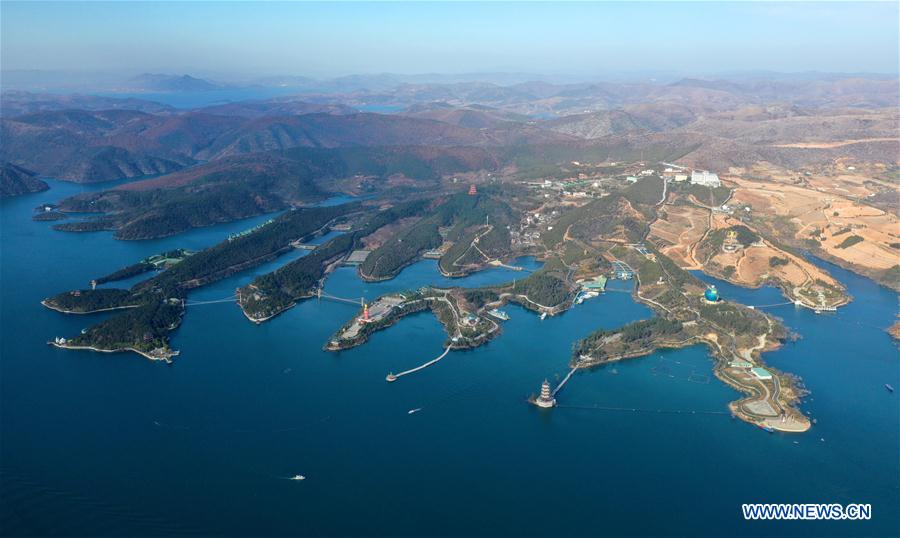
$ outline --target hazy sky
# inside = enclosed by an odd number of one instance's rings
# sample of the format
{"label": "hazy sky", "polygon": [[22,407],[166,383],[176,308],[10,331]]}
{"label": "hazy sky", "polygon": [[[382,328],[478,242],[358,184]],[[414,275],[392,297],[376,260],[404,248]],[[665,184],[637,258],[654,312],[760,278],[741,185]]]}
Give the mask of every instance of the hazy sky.
{"label": "hazy sky", "polygon": [[532,3],[288,3],[188,2],[157,3],[3,2],[0,6],[2,14],[2,68],[133,72],[196,72],[248,75],[282,74],[328,76],[356,73],[451,73],[501,71],[595,75],[615,71],[665,70],[702,73],[745,70],[875,72],[898,71],[898,3],[870,3],[578,3],[556,4]]}

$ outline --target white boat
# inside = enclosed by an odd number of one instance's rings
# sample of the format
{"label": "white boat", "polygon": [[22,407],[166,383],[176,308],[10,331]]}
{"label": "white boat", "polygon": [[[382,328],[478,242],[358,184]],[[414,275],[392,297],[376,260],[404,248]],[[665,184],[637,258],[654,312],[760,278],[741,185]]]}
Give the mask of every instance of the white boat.
{"label": "white boat", "polygon": [[543,312],[540,317],[541,320],[544,320],[546,318],[547,314],[546,312]]}
{"label": "white boat", "polygon": [[488,314],[494,317],[503,321],[509,320],[509,315],[504,311],[497,309],[493,309],[489,311],[488,310]]}
{"label": "white boat", "polygon": [[409,416],[410,415],[413,414],[422,410],[422,408],[416,408],[408,411]]}
{"label": "white boat", "polygon": [[305,476],[297,474],[290,478],[290,480],[299,481],[305,480],[306,478]]}

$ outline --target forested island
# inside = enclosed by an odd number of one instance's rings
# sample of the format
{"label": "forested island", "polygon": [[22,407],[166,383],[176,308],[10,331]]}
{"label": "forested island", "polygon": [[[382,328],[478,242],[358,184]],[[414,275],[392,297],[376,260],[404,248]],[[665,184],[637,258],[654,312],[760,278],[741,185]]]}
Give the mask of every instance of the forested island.
{"label": "forested island", "polygon": [[[233,237],[205,250],[189,255],[183,250],[162,254],[180,256],[177,263],[164,264],[168,257],[162,258],[162,272],[125,290],[115,289],[78,290],[65,293],[43,300],[45,306],[66,313],[86,313],[123,308],[129,309],[91,327],[76,337],[50,342],[61,347],[93,349],[100,351],[134,351],[150,358],[168,360],[177,353],[168,347],[168,334],[178,327],[184,308],[187,291],[219,280],[237,272],[269,261],[290,250],[292,241],[301,241],[325,232],[336,219],[358,212],[362,206],[356,203],[335,206],[290,210],[250,233]],[[106,281],[116,280],[146,271],[149,261],[124,268],[100,279]]]}

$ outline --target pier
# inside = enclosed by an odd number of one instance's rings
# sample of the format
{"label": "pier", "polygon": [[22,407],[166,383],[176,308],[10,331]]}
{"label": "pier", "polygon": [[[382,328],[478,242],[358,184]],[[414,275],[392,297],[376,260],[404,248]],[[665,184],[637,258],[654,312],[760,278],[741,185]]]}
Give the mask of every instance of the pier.
{"label": "pier", "polygon": [[421,370],[426,368],[436,363],[442,359],[448,354],[452,347],[448,345],[444,352],[439,356],[419,366],[396,374],[390,373],[386,376],[386,382],[392,382],[396,381],[399,377],[414,373]]}
{"label": "pier", "polygon": [[515,266],[506,264],[499,260],[492,260],[488,262],[490,266],[498,267],[514,271],[525,271],[530,273],[534,271],[520,266]]}
{"label": "pier", "polygon": [[734,415],[726,411],[700,410],[678,409],[653,409],[631,408],[594,405],[560,405],[556,407],[567,409],[594,410],[600,411],[615,412],[649,413],[664,414],[704,415]]}

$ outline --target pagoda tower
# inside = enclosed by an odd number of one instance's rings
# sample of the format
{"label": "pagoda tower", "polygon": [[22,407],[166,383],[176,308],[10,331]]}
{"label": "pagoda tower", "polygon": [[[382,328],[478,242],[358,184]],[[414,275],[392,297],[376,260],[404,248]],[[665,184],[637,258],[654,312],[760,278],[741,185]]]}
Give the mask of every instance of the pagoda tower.
{"label": "pagoda tower", "polygon": [[538,407],[547,408],[551,408],[555,406],[556,402],[552,395],[550,386],[549,382],[546,378],[542,383],[540,395],[534,402]]}
{"label": "pagoda tower", "polygon": [[468,194],[471,196],[473,196],[477,195],[477,189],[475,183],[471,184],[469,191],[468,190]]}

